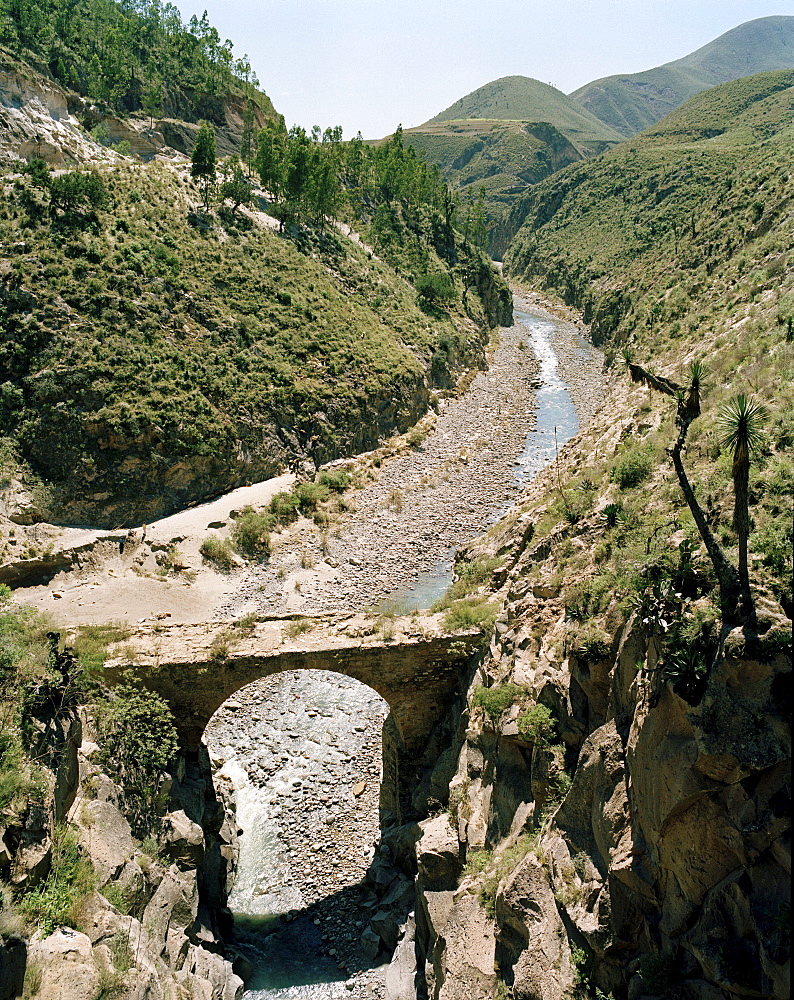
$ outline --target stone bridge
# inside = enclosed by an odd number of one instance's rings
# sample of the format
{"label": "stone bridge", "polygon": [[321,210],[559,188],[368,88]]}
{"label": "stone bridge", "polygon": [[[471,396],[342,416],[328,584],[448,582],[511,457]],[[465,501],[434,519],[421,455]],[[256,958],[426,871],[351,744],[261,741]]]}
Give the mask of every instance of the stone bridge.
{"label": "stone bridge", "polygon": [[104,670],[108,682],[115,683],[126,669],[169,702],[185,751],[197,750],[210,718],[231,695],[257,679],[293,669],[324,669],[350,676],[374,689],[390,706],[400,755],[426,764],[433,733],[453,697],[461,692],[461,680],[467,662],[483,641],[476,629],[450,634],[443,627],[440,615],[419,614],[397,617],[358,614],[307,618],[288,617],[223,624],[174,624],[146,626],[110,648]]}

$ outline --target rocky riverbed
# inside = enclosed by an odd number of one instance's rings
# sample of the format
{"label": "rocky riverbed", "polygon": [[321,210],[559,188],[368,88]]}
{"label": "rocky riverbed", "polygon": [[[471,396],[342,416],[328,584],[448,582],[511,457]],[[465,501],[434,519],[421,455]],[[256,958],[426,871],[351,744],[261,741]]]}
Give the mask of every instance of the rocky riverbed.
{"label": "rocky riverbed", "polygon": [[227,618],[254,611],[260,614],[288,611],[310,613],[361,610],[392,600],[396,606],[409,604],[418,582],[419,605],[427,607],[450,581],[453,550],[483,531],[517,499],[521,488],[550,457],[548,446],[519,464],[529,433],[536,427],[536,395],[550,379],[568,385],[562,405],[571,414],[556,440],[560,447],[603,400],[602,355],[584,340],[576,323],[550,315],[537,299],[517,297],[518,319],[514,326],[502,329],[487,371],[477,373],[463,395],[440,402],[438,415],[421,430],[421,443],[378,465],[379,459],[363,465],[375,478],[361,489],[348,492],[343,513],[329,529],[304,519],[277,537],[270,561],[249,570],[241,579],[234,595],[219,608],[218,617]]}
{"label": "rocky riverbed", "polygon": [[[449,583],[453,550],[487,528],[518,496],[522,487],[603,400],[602,360],[574,322],[551,316],[536,299],[517,299],[517,324],[501,331],[488,371],[477,373],[463,395],[443,401],[422,442],[378,463],[361,456],[358,463],[372,477],[361,489],[349,491],[330,532],[303,518],[277,538],[271,560],[240,575],[234,593],[217,611],[221,618],[247,613],[352,611],[374,606],[395,595],[402,602],[413,586],[426,606]],[[237,788],[238,821],[243,829],[240,869],[231,905],[239,914],[282,914],[273,924],[237,922],[257,971],[248,986],[251,1000],[279,997],[321,998],[381,996],[385,987],[377,947],[368,928],[376,898],[366,879],[377,841],[382,728],[387,708],[377,695],[348,678],[324,672],[296,672],[251,685],[221,709],[206,734],[211,754]],[[380,861],[370,872],[394,879],[394,895],[401,893],[401,876]],[[536,398],[549,412],[537,413]]]}
{"label": "rocky riverbed", "polygon": [[[206,738],[213,762],[235,787],[238,825],[245,831],[240,840],[240,860],[230,907],[254,919],[238,918],[238,935],[255,968],[249,996],[340,995],[369,997],[380,994],[383,980],[372,968],[379,958],[367,926],[375,908],[375,892],[364,881],[373,860],[379,836],[379,797],[381,777],[381,730],[389,708],[376,693],[349,678],[325,671],[296,671],[253,684],[223,706],[208,728]],[[270,924],[255,918],[280,913],[281,919]],[[395,872],[389,876],[399,884],[400,876]]]}

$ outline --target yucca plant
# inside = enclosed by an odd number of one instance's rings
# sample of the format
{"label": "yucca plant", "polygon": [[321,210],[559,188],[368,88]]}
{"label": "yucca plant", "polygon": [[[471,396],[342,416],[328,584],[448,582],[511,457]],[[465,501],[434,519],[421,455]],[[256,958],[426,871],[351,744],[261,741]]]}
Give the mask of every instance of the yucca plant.
{"label": "yucca plant", "polygon": [[749,581],[748,556],[748,544],[750,528],[749,501],[749,472],[751,455],[759,450],[763,440],[762,425],[767,413],[766,407],[742,393],[725,403],[719,412],[718,421],[722,434],[721,447],[732,450],[732,473],[735,500],[734,504],[733,525],[738,537],[739,560],[738,567],[741,602],[749,614],[753,610]]}
{"label": "yucca plant", "polygon": [[697,418],[701,412],[701,396],[704,385],[710,373],[708,366],[703,361],[693,360],[689,366],[687,373],[687,381],[679,398],[679,417],[690,422]]}

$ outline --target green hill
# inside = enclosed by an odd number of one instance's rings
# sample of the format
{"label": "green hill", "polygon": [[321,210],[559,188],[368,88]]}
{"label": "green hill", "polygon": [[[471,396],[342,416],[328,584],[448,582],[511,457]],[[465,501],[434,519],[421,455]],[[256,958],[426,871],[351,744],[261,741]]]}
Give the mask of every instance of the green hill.
{"label": "green hill", "polygon": [[569,97],[622,136],[631,136],[648,127],[698,92],[741,77],[774,70],[794,67],[794,17],[772,16],[747,22],[731,30],[694,52],[680,59],[641,73],[622,76],[617,75],[596,80],[573,92]]}
{"label": "green hill", "polygon": [[[597,158],[569,167],[533,188],[513,209],[510,221],[518,230],[506,256],[506,269],[558,294],[579,308],[594,325],[595,339],[617,344],[636,337],[691,299],[700,302],[698,290],[719,270],[732,285],[773,289],[784,304],[779,263],[786,264],[791,246],[791,152],[794,136],[794,70],[782,70],[733,81],[698,95],[649,130]],[[772,263],[755,274],[748,262],[766,256]],[[784,285],[792,282],[792,270],[783,266]],[[787,316],[794,306],[780,305]]]}
{"label": "green hill", "polygon": [[589,152],[596,152],[621,139],[620,135],[559,90],[537,80],[521,76],[510,76],[491,82],[467,95],[431,119],[427,124],[472,119],[550,123],[575,144],[586,147]]}
{"label": "green hill", "polygon": [[536,183],[562,167],[581,159],[583,154],[569,139],[553,126],[545,122],[459,121],[437,122],[404,131],[404,139],[427,162],[439,165],[446,181],[465,198],[477,198],[480,188],[484,189],[487,208],[492,220],[498,219],[527,186]]}
{"label": "green hill", "polygon": [[[794,146],[794,72],[789,69],[741,79],[701,93],[649,130],[602,156],[567,168],[533,188],[523,202],[524,223],[505,257],[505,271],[515,279],[580,309],[612,365],[623,353],[634,363],[685,385],[690,361],[707,363],[705,414],[691,427],[685,457],[701,503],[735,564],[737,539],[731,530],[733,499],[730,455],[719,445],[725,433],[719,421],[720,410],[739,393],[764,406],[763,431],[751,474],[752,572],[756,580],[764,579],[791,616],[791,503],[794,437],[794,187],[791,151]],[[676,434],[674,401],[650,391],[621,447],[621,469],[641,460],[646,448],[667,471],[664,483],[636,500],[632,515],[646,547],[612,553],[612,565],[620,574],[640,565],[652,542],[651,511],[667,503],[666,523],[679,528],[688,516],[667,456]],[[663,432],[647,433],[660,411],[664,415]],[[599,468],[599,453],[593,457],[593,476]]]}
{"label": "green hill", "polygon": [[[207,496],[280,473],[291,456],[322,461],[367,449],[395,430],[405,430],[427,411],[433,389],[451,388],[457,370],[482,363],[490,327],[511,320],[510,292],[480,252],[452,230],[439,207],[444,192],[436,175],[396,140],[368,156],[362,142],[345,147],[284,134],[284,150],[303,164],[306,184],[321,176],[329,194],[328,169],[361,175],[354,189],[334,191],[334,207],[323,211],[294,185],[276,203],[256,191],[260,211],[231,210],[190,178],[188,167],[129,161],[51,175],[41,160],[0,175],[0,243],[5,261],[0,268],[0,424],[6,439],[0,445],[0,483],[39,476],[38,505],[52,520],[113,525],[147,520]],[[369,247],[343,236],[327,216],[352,221]]]}
{"label": "green hill", "polygon": [[[490,231],[500,234],[503,217],[516,197],[530,185],[571,163],[602,151],[621,140],[619,135],[579,107],[561,92],[548,85],[526,77],[514,76],[494,81],[468,95],[426,123],[404,132],[404,138],[426,162],[438,165],[446,181],[466,199],[475,199],[483,188]],[[499,256],[507,243],[505,238],[490,239],[490,251]]]}

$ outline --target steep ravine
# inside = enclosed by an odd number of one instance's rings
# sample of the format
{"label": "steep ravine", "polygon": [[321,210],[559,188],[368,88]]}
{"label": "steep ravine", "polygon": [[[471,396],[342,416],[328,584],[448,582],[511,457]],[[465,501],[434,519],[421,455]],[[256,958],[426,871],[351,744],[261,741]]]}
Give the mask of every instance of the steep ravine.
{"label": "steep ravine", "polygon": [[[412,921],[414,861],[411,845],[419,829],[387,827],[379,836],[378,798],[390,795],[381,760],[381,731],[387,709],[371,691],[342,676],[314,672],[273,678],[247,688],[219,712],[206,734],[212,758],[235,785],[242,854],[230,905],[236,916],[238,942],[255,967],[246,995],[255,1000],[273,997],[393,996],[406,988],[405,952],[397,965],[382,966]],[[400,602],[427,606],[427,573],[411,588],[418,571],[489,524],[577,428],[601,401],[600,356],[586,345],[573,326],[550,316],[538,302],[522,303],[515,328],[503,330],[488,372],[479,374],[464,396],[444,407],[422,448],[387,462],[378,479],[356,495],[356,509],[325,561],[339,571],[332,586],[304,567],[297,582],[283,577],[291,552],[303,552],[313,533],[308,524],[289,546],[280,545],[266,567],[267,577],[304,610],[350,609],[397,588]],[[398,518],[378,519],[385,500],[401,487],[409,494]],[[252,582],[263,578],[262,569],[245,581],[232,607],[237,613],[251,610]],[[427,814],[430,786],[416,792],[415,816]],[[439,567],[433,578],[438,593],[448,585],[452,572]],[[410,555],[413,536],[427,538],[420,561]],[[420,480],[441,467],[443,475],[429,490]],[[438,503],[467,515],[442,519]],[[473,429],[487,445],[471,447]],[[534,413],[528,402],[532,390],[540,403]],[[370,530],[376,520],[380,544]],[[466,462],[456,462],[464,445]]]}

